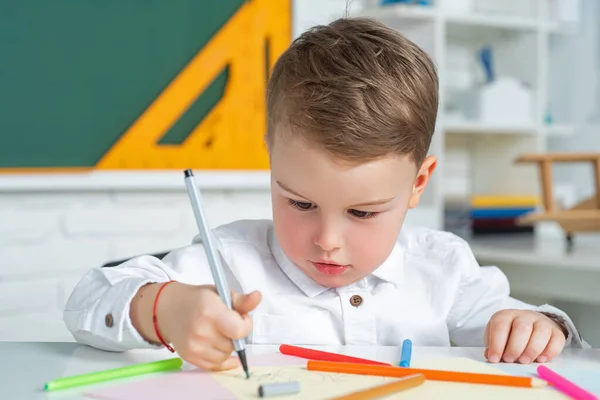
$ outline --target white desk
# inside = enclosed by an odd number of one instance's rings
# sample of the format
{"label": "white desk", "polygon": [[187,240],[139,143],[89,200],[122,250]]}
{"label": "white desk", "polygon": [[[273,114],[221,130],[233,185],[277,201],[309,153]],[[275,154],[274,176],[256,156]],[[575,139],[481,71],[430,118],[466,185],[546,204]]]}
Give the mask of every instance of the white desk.
{"label": "white desk", "polygon": [[[171,353],[165,350],[158,351],[150,350],[132,351],[124,353],[109,353],[73,343],[14,342],[0,342],[0,360],[2,360],[2,369],[0,375],[1,398],[25,400],[54,399],[66,400],[83,399],[81,392],[90,389],[86,387],[60,392],[44,393],[41,388],[45,382],[59,377],[101,370],[172,357]],[[595,369],[600,377],[600,350],[565,349],[563,353],[549,365],[553,367],[575,368],[589,371]],[[314,347],[318,349],[388,362],[397,361],[400,349],[393,347]],[[414,347],[413,352],[413,359],[421,358],[464,357],[484,361],[481,348],[428,348]],[[250,367],[252,363],[252,358],[261,354],[277,352],[277,346],[250,346],[248,350]],[[534,366],[510,365],[498,365],[509,372],[521,373],[534,370]]]}

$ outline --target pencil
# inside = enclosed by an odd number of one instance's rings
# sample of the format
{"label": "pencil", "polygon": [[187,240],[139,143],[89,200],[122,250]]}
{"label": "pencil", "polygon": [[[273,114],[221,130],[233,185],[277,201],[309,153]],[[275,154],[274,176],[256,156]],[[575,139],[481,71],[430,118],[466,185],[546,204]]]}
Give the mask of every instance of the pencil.
{"label": "pencil", "polygon": [[547,386],[546,382],[542,380],[533,378],[513,376],[464,372],[409,368],[390,366],[369,365],[348,363],[308,360],[306,369],[316,371],[378,376],[395,377],[402,377],[414,374],[423,374],[427,380],[432,380],[478,384],[499,385],[504,386],[525,387],[530,388],[534,387]]}
{"label": "pencil", "polygon": [[420,385],[425,382],[425,378],[423,374],[414,374],[403,377],[396,381],[346,395],[335,398],[332,400],[368,400],[375,399],[412,388]]}

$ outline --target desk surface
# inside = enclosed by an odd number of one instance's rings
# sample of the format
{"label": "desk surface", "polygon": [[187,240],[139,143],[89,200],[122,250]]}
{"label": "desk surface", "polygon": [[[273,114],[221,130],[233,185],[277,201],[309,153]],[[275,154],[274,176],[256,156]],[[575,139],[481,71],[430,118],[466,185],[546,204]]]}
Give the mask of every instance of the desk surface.
{"label": "desk surface", "polygon": [[[0,376],[0,388],[2,388],[2,398],[30,400],[47,399],[58,399],[62,400],[85,399],[80,393],[91,388],[73,389],[68,391],[48,393],[43,392],[41,388],[45,382],[60,377],[101,370],[172,357],[171,353],[165,350],[138,350],[121,353],[105,352],[73,343],[15,342],[0,342],[0,357],[3,361],[3,367]],[[557,370],[568,370],[581,376],[585,381],[591,383],[586,388],[600,394],[600,386],[590,387],[594,383],[593,376],[600,376],[600,349],[565,349],[563,353],[548,365]],[[394,347],[313,347],[318,349],[388,362],[396,362],[401,349]],[[413,358],[465,357],[477,360],[484,361],[482,348],[414,347]],[[252,365],[252,358],[264,354],[277,352],[277,346],[250,346],[248,350],[249,364]],[[535,371],[535,365],[519,365],[497,364],[509,373],[526,374]]]}

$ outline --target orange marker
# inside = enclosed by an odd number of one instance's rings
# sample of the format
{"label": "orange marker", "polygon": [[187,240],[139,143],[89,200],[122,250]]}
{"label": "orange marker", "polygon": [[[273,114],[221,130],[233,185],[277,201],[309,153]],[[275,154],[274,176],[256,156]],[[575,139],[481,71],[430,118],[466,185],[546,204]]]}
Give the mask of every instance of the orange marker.
{"label": "orange marker", "polygon": [[499,385],[504,386],[525,387],[529,388],[534,387],[546,386],[547,382],[537,379],[505,375],[474,373],[424,369],[406,368],[391,366],[370,365],[346,363],[309,360],[307,363],[307,369],[316,371],[353,374],[394,377],[402,377],[415,374],[423,374],[427,380],[432,380],[478,384]]}
{"label": "orange marker", "polygon": [[396,381],[350,394],[335,398],[332,400],[368,400],[375,399],[405,390],[421,385],[425,382],[425,376],[422,374],[414,374],[403,377]]}

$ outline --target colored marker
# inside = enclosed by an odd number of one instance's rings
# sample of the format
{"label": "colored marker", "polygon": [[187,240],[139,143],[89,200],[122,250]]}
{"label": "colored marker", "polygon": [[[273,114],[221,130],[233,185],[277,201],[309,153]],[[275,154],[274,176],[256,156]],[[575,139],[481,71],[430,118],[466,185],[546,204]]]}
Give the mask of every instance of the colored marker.
{"label": "colored marker", "polygon": [[547,386],[547,382],[536,378],[506,375],[488,374],[428,369],[402,368],[395,366],[390,366],[356,364],[341,362],[335,362],[308,360],[306,370],[315,371],[341,373],[364,375],[388,377],[402,377],[417,374],[423,374],[426,380],[431,380],[477,384],[497,385],[506,386],[531,388]]}
{"label": "colored marker", "polygon": [[173,358],[164,360],[123,367],[119,368],[96,372],[61,378],[49,382],[44,385],[44,390],[51,391],[71,388],[84,385],[97,383],[145,374],[180,369],[183,363],[180,358]]}
{"label": "colored marker", "polygon": [[598,400],[598,397],[575,384],[543,365],[538,365],[537,372],[540,377],[550,383],[555,388],[573,399],[584,400]]}
{"label": "colored marker", "polygon": [[300,383],[296,381],[291,381],[289,382],[281,382],[269,383],[261,385],[258,389],[258,393],[259,397],[267,397],[287,395],[296,394],[300,392]]}
{"label": "colored marker", "polygon": [[410,367],[411,358],[412,350],[412,343],[410,339],[405,339],[403,342],[402,346],[400,363],[400,367]]}
{"label": "colored marker", "polygon": [[341,354],[327,352],[289,345],[284,344],[279,347],[280,353],[301,358],[313,360],[330,361],[367,364],[376,365],[389,365],[391,364],[371,360],[348,356]]}

